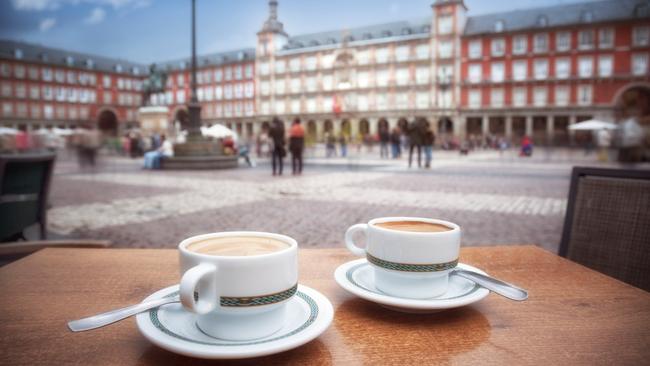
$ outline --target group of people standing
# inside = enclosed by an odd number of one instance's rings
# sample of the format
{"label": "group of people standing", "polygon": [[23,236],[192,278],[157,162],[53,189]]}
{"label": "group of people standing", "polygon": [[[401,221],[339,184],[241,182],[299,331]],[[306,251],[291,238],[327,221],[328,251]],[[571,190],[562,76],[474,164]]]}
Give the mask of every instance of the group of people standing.
{"label": "group of people standing", "polygon": [[[283,175],[283,161],[287,154],[286,147],[286,133],[284,123],[277,118],[273,118],[269,131],[270,141],[272,145],[271,149],[272,161],[272,172],[273,176],[279,175]],[[289,130],[289,150],[291,154],[292,166],[292,174],[297,175],[302,174],[303,164],[303,155],[304,149],[305,131],[299,118],[295,118]]]}
{"label": "group of people standing", "polygon": [[421,156],[423,150],[425,159],[424,164],[424,168],[430,168],[433,157],[433,147],[436,136],[426,121],[419,119],[401,127],[395,126],[390,133],[388,127],[381,127],[378,136],[380,144],[380,158],[388,158],[388,147],[390,144],[392,159],[400,158],[402,154],[402,147],[408,149],[409,155],[408,164],[409,168],[413,165],[413,154],[417,152],[417,161],[418,167],[422,167],[422,161]]}

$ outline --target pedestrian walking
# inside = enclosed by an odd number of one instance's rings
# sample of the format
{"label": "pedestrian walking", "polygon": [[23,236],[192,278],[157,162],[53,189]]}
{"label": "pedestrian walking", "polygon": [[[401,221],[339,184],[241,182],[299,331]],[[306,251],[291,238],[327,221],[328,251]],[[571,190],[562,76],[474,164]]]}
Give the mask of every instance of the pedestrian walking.
{"label": "pedestrian walking", "polygon": [[531,139],[526,135],[522,138],[521,144],[521,148],[519,156],[526,157],[530,157],[532,156],[533,148],[533,144]]}
{"label": "pedestrian walking", "polygon": [[388,146],[390,142],[390,136],[389,129],[386,127],[382,126],[380,129],[379,133],[380,149],[380,158],[385,159],[387,159],[389,156],[388,150]]}
{"label": "pedestrian walking", "polygon": [[425,155],[425,168],[429,168],[431,167],[433,147],[435,140],[435,135],[428,125],[423,137],[423,144]]}
{"label": "pedestrian walking", "polygon": [[416,120],[411,123],[408,130],[409,144],[409,158],[408,167],[410,168],[412,164],[412,159],[414,150],[417,150],[417,157],[418,167],[421,167],[421,148],[422,144],[423,132],[422,126],[423,122],[419,120]]}
{"label": "pedestrian walking", "polygon": [[341,153],[341,157],[345,157],[347,156],[347,152],[348,138],[346,134],[345,133],[341,133],[339,137],[340,149]]}
{"label": "pedestrian walking", "polygon": [[336,156],[336,148],[335,143],[336,145],[336,139],[332,132],[330,131],[329,131],[325,133],[326,149],[326,157],[329,158],[333,156]]}
{"label": "pedestrian walking", "polygon": [[289,147],[292,157],[292,174],[296,175],[302,173],[303,161],[303,156],[305,136],[305,132],[303,127],[299,118],[295,118],[289,133],[290,138],[289,141]]}
{"label": "pedestrian walking", "polygon": [[272,154],[272,163],[273,175],[282,175],[283,169],[283,160],[286,155],[286,151],[285,146],[286,145],[284,124],[276,117],[272,120],[272,125],[269,134],[273,145]]}
{"label": "pedestrian walking", "polygon": [[401,157],[401,133],[399,127],[394,127],[390,135],[390,140],[392,151],[392,159],[396,159]]}

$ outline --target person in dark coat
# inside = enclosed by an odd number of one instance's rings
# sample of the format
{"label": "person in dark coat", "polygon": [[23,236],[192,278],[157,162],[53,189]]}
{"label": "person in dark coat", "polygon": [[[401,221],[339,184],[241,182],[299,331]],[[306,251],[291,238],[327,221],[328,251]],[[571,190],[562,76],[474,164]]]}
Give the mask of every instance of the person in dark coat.
{"label": "person in dark coat", "polygon": [[422,141],[424,133],[422,126],[423,122],[417,119],[410,124],[408,129],[409,143],[409,162],[408,166],[411,167],[412,163],[412,158],[414,149],[417,149],[417,157],[418,167],[421,167],[421,151]]}
{"label": "person in dark coat", "polygon": [[292,157],[292,174],[296,175],[302,173],[303,160],[304,140],[305,131],[301,124],[300,118],[295,118],[289,133],[289,149],[291,153]]}
{"label": "person in dark coat", "polygon": [[431,167],[433,147],[435,140],[435,135],[431,129],[428,126],[423,137],[423,142],[425,154],[425,168],[429,168]]}
{"label": "person in dark coat", "polygon": [[380,145],[380,158],[389,158],[388,147],[390,140],[390,135],[388,127],[384,126],[380,127],[379,135]]}
{"label": "person in dark coat", "polygon": [[286,151],[285,147],[286,143],[285,134],[285,130],[283,122],[276,117],[273,119],[271,128],[269,134],[273,145],[272,154],[272,163],[273,175],[282,175],[283,169],[283,159],[286,155]]}

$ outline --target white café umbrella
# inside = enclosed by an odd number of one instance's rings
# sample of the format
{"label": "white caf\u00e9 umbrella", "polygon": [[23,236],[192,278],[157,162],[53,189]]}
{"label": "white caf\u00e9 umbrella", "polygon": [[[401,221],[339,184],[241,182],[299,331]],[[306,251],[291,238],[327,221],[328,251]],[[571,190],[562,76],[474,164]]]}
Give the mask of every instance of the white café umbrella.
{"label": "white caf\u00e9 umbrella", "polygon": [[215,124],[210,127],[202,127],[201,129],[203,136],[209,136],[215,138],[222,138],[231,137],[236,143],[238,139],[237,133],[228,128],[223,125],[219,124]]}
{"label": "white caf\u00e9 umbrella", "polygon": [[52,129],[53,133],[59,136],[68,136],[73,134],[74,132],[73,130],[69,129],[64,129],[56,127]]}
{"label": "white caf\u00e9 umbrella", "polygon": [[18,134],[19,130],[12,128],[8,127],[4,127],[0,126],[0,135],[14,135]]}
{"label": "white caf\u00e9 umbrella", "polygon": [[605,129],[609,130],[613,130],[619,128],[616,124],[609,122],[602,121],[594,119],[581,122],[569,126],[568,128],[571,130],[587,131],[596,130],[601,130]]}

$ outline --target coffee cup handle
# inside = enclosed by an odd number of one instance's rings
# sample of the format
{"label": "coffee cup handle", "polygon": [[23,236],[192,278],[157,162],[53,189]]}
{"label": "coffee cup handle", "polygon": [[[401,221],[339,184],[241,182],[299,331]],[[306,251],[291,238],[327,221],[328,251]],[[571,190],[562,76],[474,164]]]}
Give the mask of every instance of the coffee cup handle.
{"label": "coffee cup handle", "polygon": [[354,233],[358,231],[362,231],[366,233],[368,225],[366,224],[355,224],[347,229],[345,236],[345,242],[348,249],[355,255],[359,256],[363,256],[366,254],[366,250],[357,246],[354,242],[353,237]]}
{"label": "coffee cup handle", "polygon": [[203,263],[196,266],[186,271],[183,275],[179,287],[180,299],[183,306],[188,310],[198,314],[204,314],[212,311],[218,307],[214,299],[218,299],[217,294],[216,276],[217,268],[215,265]]}

